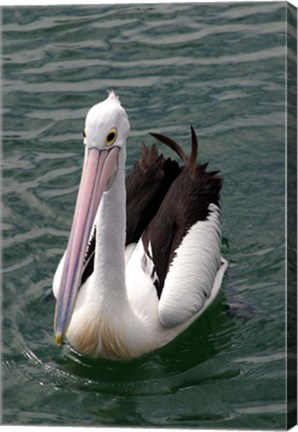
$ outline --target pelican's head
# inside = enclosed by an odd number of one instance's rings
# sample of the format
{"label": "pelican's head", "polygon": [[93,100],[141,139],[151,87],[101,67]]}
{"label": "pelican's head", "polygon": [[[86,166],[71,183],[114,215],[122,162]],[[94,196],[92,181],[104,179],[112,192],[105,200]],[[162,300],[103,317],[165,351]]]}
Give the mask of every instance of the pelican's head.
{"label": "pelican's head", "polygon": [[89,149],[95,148],[101,151],[109,150],[115,147],[121,149],[125,144],[130,128],[128,117],[119,100],[119,99],[114,92],[110,92],[108,98],[102,102],[91,107],[86,116],[84,134],[84,143],[87,147]]}
{"label": "pelican's head", "polygon": [[97,210],[103,194],[106,190],[111,188],[118,169],[124,169],[124,166],[119,166],[119,155],[123,152],[130,127],[128,117],[115,93],[111,92],[106,100],[93,106],[86,115],[84,134],[85,154],[82,174],[73,222],[66,253],[59,292],[57,300],[55,319],[55,331],[57,344],[61,344],[71,319],[80,282],[85,253]]}

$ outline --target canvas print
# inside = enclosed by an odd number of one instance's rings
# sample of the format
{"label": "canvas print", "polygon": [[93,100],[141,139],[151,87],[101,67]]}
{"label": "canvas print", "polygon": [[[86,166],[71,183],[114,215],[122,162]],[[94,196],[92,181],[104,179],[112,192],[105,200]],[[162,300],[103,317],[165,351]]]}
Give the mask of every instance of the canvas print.
{"label": "canvas print", "polygon": [[297,9],[288,2],[265,2],[118,4],[2,7],[2,351],[1,424],[6,425],[153,427],[205,429],[287,429],[297,422],[297,78]]}

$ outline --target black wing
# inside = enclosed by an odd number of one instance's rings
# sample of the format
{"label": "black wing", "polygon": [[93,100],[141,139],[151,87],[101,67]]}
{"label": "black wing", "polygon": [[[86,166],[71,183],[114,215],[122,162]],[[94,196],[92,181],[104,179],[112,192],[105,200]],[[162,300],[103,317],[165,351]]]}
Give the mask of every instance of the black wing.
{"label": "black wing", "polygon": [[[223,184],[222,178],[217,175],[219,171],[207,172],[206,169],[208,164],[201,165],[196,163],[198,144],[194,130],[192,128],[192,149],[190,157],[184,157],[185,165],[181,173],[172,183],[156,215],[148,225],[142,237],[145,250],[149,257],[153,260],[159,283],[157,287],[158,296],[160,297],[168,269],[175,255],[175,252],[184,237],[193,224],[197,222],[206,220],[209,213],[208,207],[212,202],[219,207],[220,190]],[[154,136],[167,144],[168,138],[155,134]]]}
{"label": "black wing", "polygon": [[178,163],[169,159],[165,159],[162,154],[159,155],[155,144],[149,149],[144,143],[141,150],[141,159],[134,167],[130,173],[126,177],[126,189],[127,195],[126,210],[127,220],[126,245],[137,242],[148,225],[157,212],[165,196],[174,180],[180,175],[180,169]]}

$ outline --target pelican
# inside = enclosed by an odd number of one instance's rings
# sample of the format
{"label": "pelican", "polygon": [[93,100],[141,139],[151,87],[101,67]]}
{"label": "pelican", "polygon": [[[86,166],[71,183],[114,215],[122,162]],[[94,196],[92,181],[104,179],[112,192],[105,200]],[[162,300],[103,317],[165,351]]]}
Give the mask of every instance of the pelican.
{"label": "pelican", "polygon": [[191,127],[192,150],[189,157],[176,142],[160,134],[151,134],[156,139],[170,146],[184,162],[182,167],[174,160],[166,159],[159,153],[155,143],[150,149],[143,144],[140,160],[125,178],[126,143],[130,128],[129,119],[116,94],[111,91],[106,100],[91,107],[86,116],[84,134],[85,151],[82,174],[71,231],[67,247],[54,276],[53,291],[57,301],[54,326],[56,342],[60,346],[65,336],[76,351],[91,357],[113,359],[131,359],[160,348],[171,341],[193,323],[212,303],[219,291],[228,263],[220,254],[221,240],[221,217],[219,197],[223,182],[217,171],[206,172],[207,164],[201,165],[197,163],[197,137]]}

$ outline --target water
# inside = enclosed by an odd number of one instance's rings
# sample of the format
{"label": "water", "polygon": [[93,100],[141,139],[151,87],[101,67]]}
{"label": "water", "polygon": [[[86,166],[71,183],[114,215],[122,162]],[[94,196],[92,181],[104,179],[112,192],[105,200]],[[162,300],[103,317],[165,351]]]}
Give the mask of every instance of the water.
{"label": "water", "polygon": [[[285,2],[278,3],[117,5],[112,6],[20,7],[3,9],[3,179],[2,216],[3,220],[2,359],[2,422],[9,424],[199,427],[204,428],[281,428],[285,426],[284,235],[285,39]],[[225,182],[222,194],[223,226],[223,253],[230,263],[229,275],[216,302],[189,330],[163,349],[129,362],[97,361],[78,355],[65,344],[61,350],[54,345],[53,326],[54,303],[44,300],[51,287],[53,274],[66,245],[79,181],[83,152],[82,139],[83,121],[89,107],[105,98],[111,88],[118,93],[130,119],[132,129],[128,144],[128,168],[137,160],[141,141],[152,142],[149,131],[167,134],[182,144],[187,152],[190,148],[190,125],[194,126],[200,138],[200,161],[210,160],[211,169],[220,169]],[[227,312],[231,286],[253,312],[249,319],[242,319]]]}

